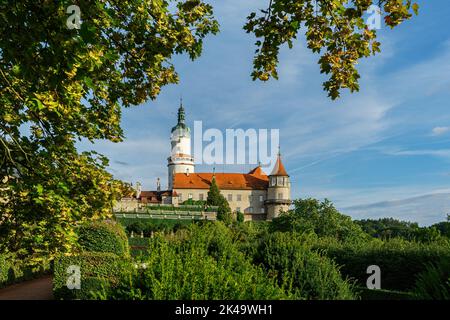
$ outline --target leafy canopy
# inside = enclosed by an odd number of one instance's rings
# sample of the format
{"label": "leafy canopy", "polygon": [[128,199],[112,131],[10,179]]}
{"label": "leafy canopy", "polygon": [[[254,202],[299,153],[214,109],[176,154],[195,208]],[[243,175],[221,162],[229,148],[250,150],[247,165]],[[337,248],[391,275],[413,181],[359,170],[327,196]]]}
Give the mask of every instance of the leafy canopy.
{"label": "leafy canopy", "polygon": [[294,209],[282,214],[273,220],[270,227],[271,231],[293,232],[315,234],[320,237],[329,237],[344,241],[363,241],[368,239],[368,235],[363,231],[359,225],[352,221],[350,217],[342,214],[337,210],[329,200],[320,201],[316,199],[302,199],[294,200]]}
{"label": "leafy canopy", "polygon": [[413,12],[418,14],[418,5],[409,0],[270,0],[267,9],[263,10],[258,14],[254,12],[247,17],[248,21],[244,28],[248,33],[252,33],[257,37],[254,64],[253,79],[259,79],[266,82],[271,77],[278,78],[277,68],[280,47],[286,44],[292,48],[300,30],[304,30],[308,47],[312,52],[321,54],[319,61],[321,72],[331,76],[323,85],[329,96],[333,99],[339,98],[341,88],[346,88],[353,92],[359,90],[358,80],[360,76],[356,68],[359,59],[373,55],[380,51],[380,43],[376,40],[377,36],[376,31],[369,26],[364,15],[371,5],[378,5],[380,17],[384,16],[385,24],[392,28],[411,17]]}
{"label": "leafy canopy", "polygon": [[[218,31],[218,24],[212,16],[212,7],[199,0],[178,1],[150,0],[91,0],[67,1],[25,0],[13,3],[0,1],[0,115],[0,221],[0,251],[14,251],[21,250],[21,254],[38,260],[45,255],[52,257],[60,251],[71,251],[76,237],[73,228],[77,222],[109,216],[114,201],[123,193],[128,193],[127,187],[117,181],[105,170],[108,164],[107,159],[94,153],[78,154],[74,142],[83,139],[107,139],[115,142],[122,141],[123,133],[120,124],[121,108],[139,104],[156,97],[164,85],[179,82],[171,60],[174,54],[185,54],[194,60],[201,54],[203,37]],[[81,29],[69,29],[66,23],[70,16],[67,12],[68,7],[77,4],[81,12]]]}

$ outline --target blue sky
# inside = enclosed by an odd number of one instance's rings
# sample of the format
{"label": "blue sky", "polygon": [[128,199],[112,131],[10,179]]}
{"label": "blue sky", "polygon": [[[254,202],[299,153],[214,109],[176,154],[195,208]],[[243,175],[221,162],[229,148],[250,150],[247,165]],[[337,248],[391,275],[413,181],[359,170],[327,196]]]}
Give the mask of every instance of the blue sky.
{"label": "blue sky", "polygon": [[[252,81],[250,77],[255,39],[242,30],[247,14],[268,2],[259,0],[228,0],[224,1],[210,1],[215,7],[216,15],[221,25],[221,33],[206,39],[202,57],[192,63],[186,56],[178,56],[173,60],[180,76],[180,84],[165,87],[157,100],[124,110],[122,122],[126,137],[124,143],[97,142],[94,146],[82,143],[79,149],[94,149],[110,157],[110,171],[118,178],[128,181],[141,181],[146,189],[154,189],[157,177],[167,180],[166,159],[170,151],[169,137],[170,129],[176,122],[176,112],[181,94],[187,113],[187,122],[192,128],[194,120],[202,120],[205,128],[217,128],[224,131],[228,128],[280,128],[280,140],[284,163],[291,177],[293,197],[330,198],[340,209],[356,218],[390,216],[418,222],[424,225],[444,220],[446,212],[450,212],[450,37],[449,27],[450,6],[447,0],[419,1],[420,15],[392,30],[384,26],[378,32],[382,45],[382,53],[362,61],[359,66],[361,91],[353,94],[344,93],[339,101],[331,101],[322,89],[322,83],[326,78],[319,73],[318,57],[306,48],[304,38],[300,36],[293,50],[283,49],[280,58],[280,80],[266,83]],[[249,166],[227,167],[216,166],[217,171],[248,171]],[[212,167],[198,166],[197,171],[211,171]]]}

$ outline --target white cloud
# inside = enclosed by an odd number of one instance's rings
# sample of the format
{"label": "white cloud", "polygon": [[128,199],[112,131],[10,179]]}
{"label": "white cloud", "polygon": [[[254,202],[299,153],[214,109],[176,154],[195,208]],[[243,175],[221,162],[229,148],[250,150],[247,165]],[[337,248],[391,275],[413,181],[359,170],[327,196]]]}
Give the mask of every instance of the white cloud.
{"label": "white cloud", "polygon": [[436,127],[432,129],[432,134],[433,136],[437,136],[442,135],[450,131],[450,127]]}

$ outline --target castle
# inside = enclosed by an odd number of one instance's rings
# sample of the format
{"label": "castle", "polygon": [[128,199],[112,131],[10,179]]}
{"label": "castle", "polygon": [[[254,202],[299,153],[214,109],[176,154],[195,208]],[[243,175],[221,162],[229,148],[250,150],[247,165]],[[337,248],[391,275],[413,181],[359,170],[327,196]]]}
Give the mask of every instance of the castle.
{"label": "castle", "polygon": [[232,211],[244,213],[245,220],[270,220],[279,215],[281,211],[287,211],[291,202],[290,193],[290,179],[281,160],[281,156],[279,152],[270,176],[265,174],[260,165],[247,173],[196,173],[194,159],[191,153],[191,134],[190,129],[185,123],[185,112],[181,102],[178,112],[178,121],[171,131],[171,154],[168,158],[168,190],[161,190],[161,184],[158,178],[156,191],[141,191],[141,185],[137,185],[135,198],[131,199],[123,199],[117,210],[127,210],[134,205],[161,204],[178,205],[189,199],[196,200],[206,200],[212,179],[214,178],[221,192],[227,200]]}

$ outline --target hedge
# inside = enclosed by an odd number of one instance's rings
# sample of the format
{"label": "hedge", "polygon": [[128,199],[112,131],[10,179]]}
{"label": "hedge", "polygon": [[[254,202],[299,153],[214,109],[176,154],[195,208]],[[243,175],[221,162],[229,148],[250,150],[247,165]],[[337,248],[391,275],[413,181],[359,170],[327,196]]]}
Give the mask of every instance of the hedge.
{"label": "hedge", "polygon": [[369,276],[366,271],[368,266],[373,265],[378,265],[381,270],[381,288],[390,290],[407,291],[413,289],[416,280],[419,274],[425,271],[428,263],[439,264],[446,260],[450,260],[450,248],[444,243],[423,244],[396,239],[392,240],[382,241],[377,240],[361,244],[340,244],[338,243],[314,246],[333,260],[341,267],[341,273],[345,276],[353,278],[357,280],[359,285],[364,287]]}
{"label": "hedge", "polygon": [[122,226],[115,222],[94,222],[80,226],[77,231],[79,244],[84,251],[93,252],[98,252],[113,253],[120,257],[129,257],[129,248],[127,236]]}
{"label": "hedge", "polygon": [[10,254],[0,254],[0,288],[18,282],[32,279],[44,274],[50,270],[50,265],[51,264],[47,263],[32,267],[27,265],[22,261],[17,260],[14,255]]}
{"label": "hedge", "polygon": [[276,232],[267,236],[260,244],[254,262],[262,264],[270,274],[277,274],[278,283],[284,287],[294,291],[296,296],[309,300],[342,300],[355,299],[356,297],[353,292],[353,283],[342,278],[338,267],[332,260],[313,251],[308,247],[303,244],[301,238],[297,238],[295,234]]}
{"label": "hedge", "polygon": [[[55,259],[54,270],[53,291],[56,299],[87,299],[92,298],[92,292],[96,292],[113,287],[118,283],[120,275],[124,269],[123,259],[112,253],[98,252],[85,252],[74,256],[60,256]],[[67,281],[69,276],[68,269],[71,266],[79,266],[81,274],[81,289],[75,289],[71,290],[67,288]]]}
{"label": "hedge", "polygon": [[169,232],[172,231],[176,231],[180,229],[185,228],[191,224],[196,222],[189,220],[152,219],[127,218],[117,218],[117,221],[124,226],[128,235],[131,235],[132,230],[136,236],[139,236],[141,231],[144,233],[144,236],[149,237],[152,232],[161,231]]}

